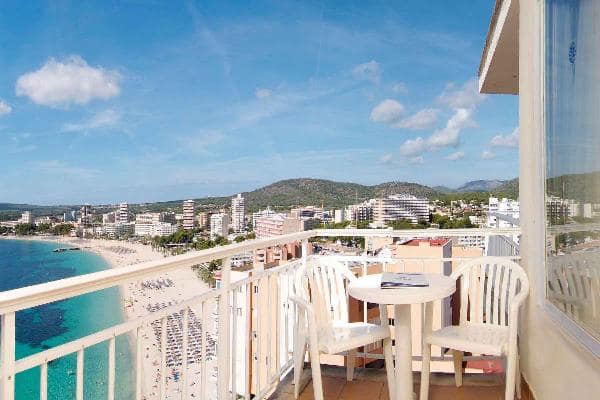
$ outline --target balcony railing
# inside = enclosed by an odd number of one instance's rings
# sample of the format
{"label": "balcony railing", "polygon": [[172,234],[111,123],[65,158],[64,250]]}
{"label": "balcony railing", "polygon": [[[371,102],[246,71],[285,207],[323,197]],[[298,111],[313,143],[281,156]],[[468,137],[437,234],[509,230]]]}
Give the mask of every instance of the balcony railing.
{"label": "balcony railing", "polygon": [[[107,398],[113,400],[119,389],[116,384],[116,338],[127,335],[133,342],[134,389],[135,399],[186,399],[190,397],[212,399],[263,398],[269,395],[292,366],[294,311],[289,298],[294,292],[294,275],[299,266],[315,258],[328,257],[358,268],[360,274],[367,273],[370,265],[378,265],[385,271],[388,265],[420,265],[424,271],[434,267],[440,273],[448,273],[448,263],[463,261],[461,257],[404,258],[357,256],[308,256],[309,239],[322,237],[407,238],[459,237],[475,235],[487,238],[498,235],[518,236],[518,228],[501,229],[411,230],[316,230],[251,241],[170,257],[163,260],[142,263],[17,289],[0,293],[1,332],[0,337],[0,367],[1,399],[14,400],[16,374],[35,368],[40,368],[40,400],[48,398],[48,365],[55,360],[76,354],[75,399],[84,399],[84,356],[87,349],[101,343],[108,343]],[[178,269],[223,259],[219,287],[161,308],[152,309],[149,314],[20,359],[16,359],[15,312],[109,288],[139,281]],[[272,268],[240,272],[231,268],[230,258],[242,253],[290,244],[301,243],[301,257]],[[144,374],[149,368],[157,378],[156,388],[151,388]],[[149,355],[147,341],[153,339],[159,350]],[[505,248],[507,257],[518,258],[517,248]],[[365,352],[362,356],[370,359],[379,358],[380,354]],[[367,305],[363,303],[363,318],[368,318]],[[438,359],[446,360],[442,353]]]}

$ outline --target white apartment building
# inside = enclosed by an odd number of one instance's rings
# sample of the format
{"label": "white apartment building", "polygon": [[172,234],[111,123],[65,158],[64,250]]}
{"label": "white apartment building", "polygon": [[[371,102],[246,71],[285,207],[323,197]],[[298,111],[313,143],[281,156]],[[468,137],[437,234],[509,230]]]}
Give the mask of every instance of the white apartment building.
{"label": "white apartment building", "polygon": [[484,249],[486,248],[486,240],[485,236],[481,235],[466,235],[464,236],[459,236],[455,238],[456,245],[466,247],[474,247]]}
{"label": "white apartment building", "polygon": [[367,222],[373,220],[373,206],[372,201],[366,201],[361,203],[348,206],[345,210],[345,219],[350,221],[357,222]]}
{"label": "white apartment building", "polygon": [[163,221],[162,214],[158,212],[148,212],[146,213],[140,213],[135,215],[136,224],[140,223],[150,223],[150,224],[162,222]]}
{"label": "white apartment building", "polygon": [[106,235],[111,237],[124,236],[122,235],[133,234],[135,231],[135,225],[132,223],[107,223],[109,224],[104,224],[100,227],[97,228],[96,233]]}
{"label": "white apartment building", "polygon": [[295,217],[291,217],[281,213],[278,213],[273,215],[260,217],[256,218],[255,225],[255,232],[258,239],[276,236],[305,230],[305,221],[300,218]]}
{"label": "white apartment building", "polygon": [[[487,226],[491,228],[508,228],[518,226],[519,216],[519,202],[511,199],[504,198],[500,200],[494,197],[490,197],[488,205],[488,217]],[[506,218],[499,218],[494,214],[498,214],[508,217]],[[512,220],[517,223],[510,222]]]}
{"label": "white apartment building", "polygon": [[237,196],[232,198],[231,203],[231,213],[232,227],[235,233],[241,233],[245,232],[245,200],[240,193]]}
{"label": "white apartment building", "polygon": [[412,224],[416,224],[421,220],[429,220],[429,204],[427,199],[405,194],[397,194],[382,198],[373,199],[373,221],[376,226],[381,227],[385,227],[390,222],[402,219],[409,220]]}
{"label": "white apartment building", "polygon": [[21,214],[21,218],[17,221],[21,224],[32,224],[33,222],[33,217],[31,211],[26,211]]}
{"label": "white apartment building", "polygon": [[127,201],[126,202],[120,203],[116,219],[116,223],[121,224],[128,224],[129,222],[129,210]]}
{"label": "white apartment building", "polygon": [[262,217],[266,217],[278,214],[269,207],[268,206],[265,210],[261,210],[252,214],[252,225],[254,229],[256,226],[256,219]]}
{"label": "white apartment building", "polygon": [[334,223],[340,223],[345,221],[345,213],[343,209],[337,209],[335,210],[334,211]]}
{"label": "white apartment building", "polygon": [[219,236],[224,237],[228,237],[228,230],[230,222],[230,218],[228,214],[224,213],[219,213],[211,215],[210,220],[210,236],[212,240]]}
{"label": "white apartment building", "polygon": [[195,204],[194,200],[185,200],[183,203],[183,212],[182,221],[183,229],[188,230],[193,230],[195,221]]}
{"label": "white apartment building", "polygon": [[163,222],[137,222],[136,220],[134,234],[137,236],[168,236],[176,232],[176,226],[169,223]]}

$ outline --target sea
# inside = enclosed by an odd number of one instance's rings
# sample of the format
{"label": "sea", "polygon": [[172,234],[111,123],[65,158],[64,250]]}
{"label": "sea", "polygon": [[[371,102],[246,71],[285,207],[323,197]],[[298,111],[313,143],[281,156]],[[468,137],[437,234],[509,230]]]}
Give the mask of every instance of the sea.
{"label": "sea", "polygon": [[[25,357],[108,328],[125,320],[118,289],[111,288],[17,312],[16,317],[16,351],[17,359]],[[52,252],[59,247],[73,247],[51,242],[16,240],[0,240],[0,291],[8,290],[104,270],[110,268],[103,258],[92,252],[78,251]],[[107,399],[107,387],[108,343],[105,342],[86,349],[84,353],[84,399]],[[75,399],[76,375],[76,354],[72,354],[48,363],[48,399],[64,400]],[[116,399],[134,399],[131,340],[129,336],[119,336],[116,343]],[[18,374],[15,383],[17,400],[39,399],[40,368],[35,368]]]}

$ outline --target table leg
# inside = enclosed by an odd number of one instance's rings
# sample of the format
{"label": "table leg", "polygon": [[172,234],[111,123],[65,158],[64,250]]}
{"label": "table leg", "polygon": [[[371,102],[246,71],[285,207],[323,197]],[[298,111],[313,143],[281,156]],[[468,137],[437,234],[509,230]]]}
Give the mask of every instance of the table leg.
{"label": "table leg", "polygon": [[395,338],[395,352],[396,398],[398,400],[413,400],[412,352],[411,313],[411,305],[395,305],[394,312],[395,326],[394,324]]}

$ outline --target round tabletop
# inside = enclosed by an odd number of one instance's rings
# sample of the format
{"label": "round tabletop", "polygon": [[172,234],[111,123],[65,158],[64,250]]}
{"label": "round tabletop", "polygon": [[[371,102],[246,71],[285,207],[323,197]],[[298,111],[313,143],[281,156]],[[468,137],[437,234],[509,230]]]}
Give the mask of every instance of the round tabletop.
{"label": "round tabletop", "polygon": [[425,287],[399,288],[381,288],[381,274],[365,275],[350,283],[348,289],[349,295],[359,300],[373,303],[390,305],[413,304],[425,303],[445,298],[456,292],[456,285],[455,280],[447,276],[436,274],[424,274],[428,281],[429,286]]}

